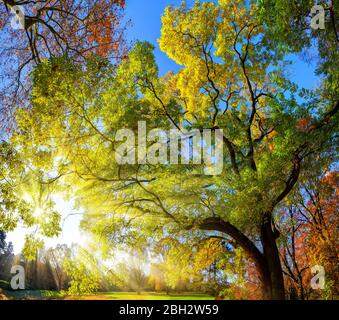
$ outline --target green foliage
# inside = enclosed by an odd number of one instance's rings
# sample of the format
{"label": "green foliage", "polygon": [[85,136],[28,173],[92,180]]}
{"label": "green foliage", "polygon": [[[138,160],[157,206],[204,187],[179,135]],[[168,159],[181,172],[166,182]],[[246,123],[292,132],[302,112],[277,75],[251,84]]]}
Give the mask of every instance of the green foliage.
{"label": "green foliage", "polygon": [[[105,230],[109,239],[119,242],[122,238],[139,237],[140,227],[138,216],[143,218],[144,230],[155,227],[176,228],[173,218],[185,224],[208,217],[212,208],[217,215],[235,224],[245,231],[254,234],[261,221],[263,212],[272,210],[272,204],[283,190],[293,164],[294,150],[311,135],[298,129],[298,120],[311,115],[292,95],[298,88],[285,77],[285,66],[281,53],[263,42],[259,45],[256,40],[269,36],[271,29],[265,29],[257,15],[259,8],[252,4],[249,9],[238,1],[233,2],[221,1],[219,5],[212,3],[195,4],[193,8],[168,8],[163,17],[163,27],[159,47],[183,67],[177,74],[158,78],[158,71],[152,51],[153,47],[146,43],[138,43],[116,70],[109,62],[97,57],[90,58],[85,67],[75,66],[65,56],[40,63],[33,74],[32,106],[30,110],[21,110],[18,115],[19,130],[13,139],[17,144],[25,147],[25,153],[33,165],[43,169],[47,175],[52,171],[57,171],[63,184],[72,186],[74,192],[78,192],[79,205],[86,210],[83,226],[95,234]],[[192,174],[195,169],[191,166],[184,167],[118,166],[114,160],[118,143],[114,141],[115,131],[123,127],[135,128],[139,120],[146,120],[159,127],[168,128],[173,122],[184,129],[221,127],[236,156],[235,164],[226,152],[223,175],[216,177],[199,177]],[[146,185],[136,182],[141,178],[149,181]],[[210,206],[206,207],[202,202],[208,199]],[[194,18],[201,23],[192,25]],[[227,23],[234,18],[233,27]],[[128,224],[129,228],[124,231],[123,224]]]}
{"label": "green foliage", "polygon": [[[41,62],[31,74],[33,86],[29,108],[20,108],[17,113],[17,129],[11,140],[25,165],[24,178],[17,196],[5,179],[0,181],[0,197],[5,199],[0,208],[0,229],[12,230],[21,219],[28,226],[38,224],[40,236],[57,236],[60,231],[60,214],[55,211],[50,193],[63,193],[75,196],[77,206],[85,212],[81,227],[93,235],[105,255],[109,257],[111,248],[127,245],[139,248],[156,243],[170,234],[179,239],[184,234],[193,234],[203,227],[207,218],[217,218],[230,224],[256,245],[262,235],[260,230],[268,218],[271,226],[276,209],[295,186],[300,175],[306,180],[309,171],[321,168],[323,164],[322,158],[333,159],[335,151],[329,146],[336,124],[327,113],[337,104],[338,72],[334,66],[338,55],[331,31],[316,34],[319,44],[325,44],[330,53],[327,57],[324,47],[319,46],[319,58],[318,73],[324,76],[321,86],[315,90],[301,89],[289,79],[287,53],[296,53],[310,46],[310,31],[303,31],[307,19],[305,15],[312,1],[289,2],[278,0],[254,1],[249,4],[239,0],[221,0],[217,2],[196,2],[190,9],[185,5],[167,8],[162,18],[163,24],[159,41],[160,48],[181,67],[180,71],[160,77],[153,52],[154,47],[146,42],[138,42],[121,63],[116,65],[103,58],[93,55],[82,64],[76,64],[66,56],[56,57]],[[116,161],[116,150],[122,144],[114,139],[118,129],[129,128],[136,132],[138,121],[147,121],[149,131],[154,128],[187,130],[222,129],[224,145],[223,170],[219,176],[203,175],[204,165],[159,165],[145,164],[120,166]],[[183,278],[188,279],[191,251],[178,241],[175,249],[167,253],[166,281],[173,287]],[[94,268],[88,270],[88,265],[81,259],[68,261],[67,268],[72,278],[70,292],[74,294],[96,290],[99,277]],[[5,144],[1,151],[0,166],[5,175],[18,174],[21,168],[19,164],[9,171],[8,164],[13,155]],[[30,258],[42,244],[42,239],[28,237],[24,252]],[[28,192],[28,208],[16,199]],[[220,230],[207,228],[204,237]]]}
{"label": "green foliage", "polygon": [[14,230],[21,218],[24,220],[29,216],[29,207],[25,201],[19,196],[16,189],[20,182],[18,179],[24,170],[17,151],[8,142],[2,141],[0,144],[0,230],[5,231],[10,231]]}
{"label": "green foliage", "polygon": [[32,235],[26,235],[25,238],[25,244],[22,251],[24,256],[26,257],[28,261],[32,261],[32,260],[36,259],[38,250],[42,248],[43,246],[43,241],[40,239],[31,234]]}
{"label": "green foliage", "polygon": [[99,283],[101,276],[97,263],[94,258],[86,251],[80,248],[77,252],[76,256],[70,256],[64,260],[64,268],[66,273],[70,278],[69,287],[67,291],[67,295],[81,295],[93,293],[95,291],[99,288]]}

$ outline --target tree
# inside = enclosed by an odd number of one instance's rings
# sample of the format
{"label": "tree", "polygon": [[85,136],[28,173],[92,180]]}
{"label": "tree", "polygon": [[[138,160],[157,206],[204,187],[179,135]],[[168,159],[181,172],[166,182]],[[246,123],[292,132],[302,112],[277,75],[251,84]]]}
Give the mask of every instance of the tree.
{"label": "tree", "polygon": [[1,111],[1,130],[10,130],[14,126],[13,121],[16,105],[26,105],[30,87],[29,74],[33,67],[45,59],[67,53],[75,61],[80,61],[84,58],[94,53],[107,57],[119,59],[124,55],[125,46],[123,34],[124,28],[121,24],[122,12],[125,6],[125,0],[57,0],[37,1],[3,0],[0,4],[0,24],[2,44],[0,52],[1,60],[1,71],[2,83],[0,87]]}
{"label": "tree", "polygon": [[128,279],[129,286],[132,291],[136,291],[139,294],[144,290],[147,284],[147,276],[145,273],[144,269],[138,265],[135,266],[129,269],[129,281]]}
{"label": "tree", "polygon": [[66,246],[60,246],[55,249],[50,248],[46,251],[44,247],[36,249],[34,257],[30,256],[29,259],[25,256],[24,252],[16,256],[12,255],[12,264],[21,265],[25,268],[25,278],[26,288],[32,290],[55,290],[60,291],[68,288],[68,279],[65,274],[65,270],[62,264],[66,258],[66,254],[62,258],[58,255],[59,260],[57,265],[57,257],[53,261],[51,258],[51,252],[59,250],[64,250],[68,253],[70,249]]}
{"label": "tree", "polygon": [[[91,57],[82,69],[64,56],[40,64],[33,73],[32,107],[28,110],[20,110],[18,117],[18,131],[12,140],[20,146],[24,145],[26,158],[36,164],[41,146],[51,159],[39,167],[46,172],[54,172],[52,182],[63,185],[72,185],[81,206],[86,211],[82,227],[101,239],[105,238],[107,247],[123,242],[142,244],[157,241],[165,234],[180,235],[204,231],[206,238],[215,233],[227,241],[231,238],[243,251],[259,276],[265,299],[285,299],[283,275],[277,240],[280,236],[276,223],[283,200],[296,188],[299,178],[315,168],[320,168],[324,159],[333,158],[333,136],[337,119],[338,101],[332,86],[338,74],[333,68],[325,68],[326,62],[319,67],[326,76],[321,90],[310,91],[300,90],[286,75],[285,51],[269,43],[273,27],[262,19],[260,6],[255,3],[248,6],[242,1],[220,0],[218,5],[212,2],[196,2],[192,9],[185,6],[167,8],[164,14],[160,47],[172,59],[182,67],[178,73],[159,77],[151,45],[147,43],[138,43],[116,69],[100,57]],[[116,152],[122,144],[114,138],[118,128],[127,127],[137,131],[139,121],[149,121],[149,130],[156,128],[201,132],[205,129],[216,130],[223,129],[222,141],[226,151],[223,157],[223,173],[217,176],[204,174],[204,165],[187,164],[178,166],[148,162],[131,165],[119,165],[115,160]],[[155,149],[156,144],[149,141],[147,146]],[[281,35],[276,33],[277,41]]]}
{"label": "tree", "polygon": [[71,295],[75,295],[88,294],[93,292],[97,290],[99,286],[99,276],[97,270],[93,269],[92,259],[84,252],[80,252],[78,257],[72,257],[65,262],[65,270],[70,279],[69,286],[67,293]]}
{"label": "tree", "polygon": [[282,259],[285,273],[287,276],[287,281],[291,283],[289,287],[295,289],[296,297],[303,299],[308,299],[311,294],[309,288],[310,280],[312,277],[311,270],[312,266],[320,265],[324,268],[326,273],[325,284],[325,289],[323,293],[323,298],[331,298],[339,293],[336,285],[337,279],[337,262],[336,232],[337,220],[336,213],[337,209],[338,179],[338,173],[335,171],[325,171],[321,175],[315,174],[313,178],[308,181],[301,183],[300,187],[290,199],[290,205],[286,214],[281,216],[284,221],[288,215],[288,219],[280,224],[283,235],[282,240]]}
{"label": "tree", "polygon": [[168,291],[166,285],[163,272],[162,273],[161,267],[159,264],[155,263],[151,263],[150,266],[149,283],[152,291],[159,292],[164,291]]}
{"label": "tree", "polygon": [[62,290],[66,290],[68,286],[68,280],[69,280],[66,274],[64,269],[65,269],[64,265],[66,261],[70,254],[70,250],[67,245],[59,245],[55,248],[51,248],[47,250],[45,257],[46,260],[50,265],[52,269],[54,279],[56,284],[56,288],[58,291]]}
{"label": "tree", "polygon": [[281,247],[280,251],[284,274],[286,275],[285,280],[285,285],[288,296],[292,300],[299,298],[303,300],[309,296],[308,284],[310,283],[310,279],[307,273],[309,266],[309,262],[306,253],[306,249],[303,243],[303,238],[308,236],[302,228],[302,226],[295,217],[296,213],[294,208],[291,206],[286,210],[286,214],[282,216],[285,221],[280,228],[282,235],[281,240]]}
{"label": "tree", "polygon": [[[6,236],[4,232],[0,230],[0,288],[6,289],[9,287],[10,273],[10,272],[14,258],[13,247],[12,243],[6,243]],[[4,286],[5,283],[5,288]]]}
{"label": "tree", "polygon": [[[311,12],[315,4],[313,0],[300,0],[291,2],[287,2],[282,0],[262,0],[259,5],[261,19],[268,27],[268,38],[272,47],[275,47],[284,52],[291,52],[299,55],[303,60],[316,62],[316,74],[322,76],[322,82],[318,89],[315,90],[317,94],[313,98],[313,103],[332,105],[332,109],[334,113],[338,108],[338,99],[337,94],[339,83],[339,74],[335,67],[338,56],[338,31],[339,29],[337,15],[339,7],[339,3],[332,1],[317,1],[318,8],[322,8],[324,12],[324,29],[316,29],[312,28],[311,18],[315,16]],[[312,52],[317,51],[318,55],[312,58]],[[304,94],[308,97],[307,90],[304,90]]]}
{"label": "tree", "polygon": [[139,295],[142,291],[146,291],[149,287],[149,276],[147,272],[147,269],[149,265],[146,252],[143,252],[134,248],[128,254],[128,259],[125,259],[112,267],[110,271],[113,276],[112,279],[115,282],[113,283],[119,290],[136,291]]}

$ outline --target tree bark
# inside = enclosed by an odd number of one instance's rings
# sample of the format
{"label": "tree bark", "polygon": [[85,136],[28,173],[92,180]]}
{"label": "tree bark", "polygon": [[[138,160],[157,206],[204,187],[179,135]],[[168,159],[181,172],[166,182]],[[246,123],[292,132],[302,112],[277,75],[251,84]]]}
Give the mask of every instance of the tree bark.
{"label": "tree bark", "polygon": [[[218,231],[226,234],[233,238],[241,247],[245,252],[249,258],[253,260],[261,280],[262,286],[263,297],[265,300],[276,299],[278,298],[273,295],[274,290],[272,284],[272,278],[269,266],[267,257],[263,254],[249,238],[238,229],[230,223],[219,218],[207,218],[199,227],[203,230],[207,230]],[[279,295],[278,299],[284,299],[284,293],[281,298]],[[279,274],[278,276],[273,277],[274,279],[279,278]],[[282,278],[282,270],[280,266],[281,275]],[[275,238],[273,242],[275,246]],[[280,265],[280,259],[278,264]],[[279,253],[278,258],[279,260]]]}
{"label": "tree bark", "polygon": [[284,282],[283,275],[278,248],[276,244],[276,240],[277,236],[272,228],[272,221],[271,214],[266,214],[261,229],[261,238],[263,249],[263,254],[265,258],[268,269],[270,279],[271,287],[271,299],[276,300],[284,300],[285,298]]}

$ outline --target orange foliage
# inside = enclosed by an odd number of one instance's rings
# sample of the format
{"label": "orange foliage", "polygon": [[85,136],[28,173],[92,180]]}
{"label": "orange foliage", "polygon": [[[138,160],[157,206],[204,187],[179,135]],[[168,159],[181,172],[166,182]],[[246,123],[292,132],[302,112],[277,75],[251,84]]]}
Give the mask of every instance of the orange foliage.
{"label": "orange foliage", "polygon": [[304,132],[308,132],[316,127],[313,124],[312,126],[312,121],[313,119],[309,117],[308,117],[300,119],[297,123],[297,126],[296,126],[298,130]]}
{"label": "orange foliage", "polygon": [[[107,56],[112,51],[116,52],[118,49],[118,45],[116,41],[114,41],[115,31],[118,26],[118,22],[115,16],[106,14],[104,13],[109,11],[110,7],[109,3],[103,1],[96,4],[93,8],[93,15],[89,17],[88,22],[88,30],[89,32],[87,38],[93,45],[94,52],[99,55],[103,56]],[[125,5],[125,1],[118,1],[118,4],[123,8]]]}
{"label": "orange foliage", "polygon": [[[328,173],[318,181],[314,182],[314,185],[305,187],[305,197],[293,212],[292,221],[292,227],[286,231],[290,239],[281,249],[281,254],[287,273],[291,275],[285,279],[287,288],[294,288],[298,293],[299,297],[304,295],[304,298],[308,298],[311,293],[316,296],[323,292],[313,292],[310,287],[310,281],[313,276],[310,270],[312,266],[319,265],[325,267],[326,278],[331,288],[332,295],[338,295],[338,289],[337,285],[338,281],[338,245],[336,237],[336,230],[338,226],[338,190],[339,175],[337,171]],[[287,257],[292,260],[289,264]]]}

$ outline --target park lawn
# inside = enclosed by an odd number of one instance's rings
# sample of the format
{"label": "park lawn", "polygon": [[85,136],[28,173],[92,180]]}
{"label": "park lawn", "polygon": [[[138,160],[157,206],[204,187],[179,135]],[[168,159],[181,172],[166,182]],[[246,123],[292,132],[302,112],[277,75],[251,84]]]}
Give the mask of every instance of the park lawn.
{"label": "park lawn", "polygon": [[5,290],[2,292],[6,295],[8,299],[13,300],[38,300],[59,299],[63,299],[64,296],[59,292],[58,291],[38,290],[21,290],[11,291]]}
{"label": "park lawn", "polygon": [[102,296],[110,299],[119,300],[214,300],[215,298],[211,296],[205,294],[191,293],[174,293],[168,294],[164,293],[144,292],[140,294],[128,292],[111,292],[107,293],[103,293]]}
{"label": "park lawn", "polygon": [[5,295],[10,299],[17,300],[48,300],[52,299],[61,300],[214,300],[215,298],[211,296],[205,294],[193,293],[172,293],[167,295],[166,293],[144,292],[139,294],[135,292],[106,292],[96,293],[92,295],[74,296],[66,296],[57,291],[35,290],[36,291],[27,290],[22,291],[4,291]]}

